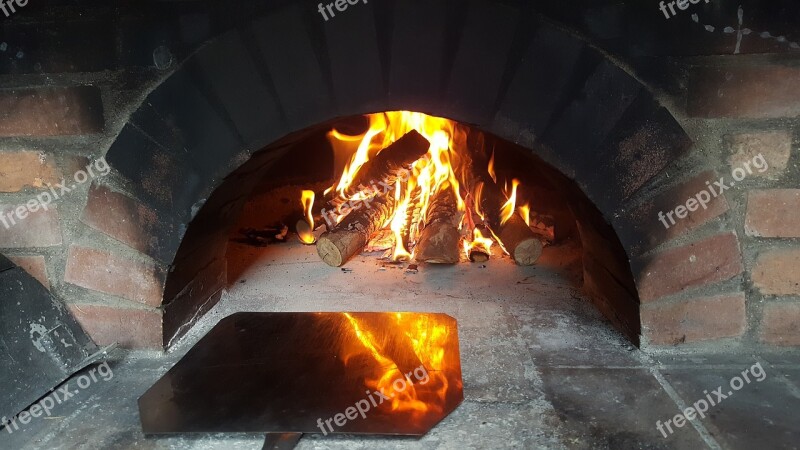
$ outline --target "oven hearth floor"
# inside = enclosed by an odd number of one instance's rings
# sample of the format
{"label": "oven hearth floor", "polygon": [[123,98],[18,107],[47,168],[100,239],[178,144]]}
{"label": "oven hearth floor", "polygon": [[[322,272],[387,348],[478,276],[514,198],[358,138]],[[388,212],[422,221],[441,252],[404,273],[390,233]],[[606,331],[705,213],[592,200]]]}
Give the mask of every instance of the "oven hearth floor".
{"label": "oven hearth floor", "polygon": [[[117,352],[111,364],[115,377],[95,383],[52,411],[52,417],[36,419],[11,435],[0,428],[0,448],[47,449],[97,448],[120,449],[260,449],[264,436],[209,436],[144,438],[140,428],[136,400],[221,318],[238,311],[374,311],[385,310],[445,312],[459,321],[465,402],[422,440],[351,437],[305,436],[298,449],[328,449],[643,448],[797,448],[800,434],[796,413],[800,408],[800,358],[797,351],[764,354],[752,351],[721,354],[699,353],[641,353],[615,332],[575,286],[576,251],[549,247],[539,267],[519,268],[505,260],[443,268],[421,266],[415,275],[400,269],[381,269],[375,257],[360,257],[346,266],[350,271],[330,268],[318,260],[313,248],[291,243],[259,249],[232,244],[231,271],[235,277],[220,303],[165,355],[157,352]],[[691,404],[758,362],[767,373],[763,382],[748,384],[711,410],[711,415],[664,438],[656,428],[656,422],[670,420],[681,408]]]}

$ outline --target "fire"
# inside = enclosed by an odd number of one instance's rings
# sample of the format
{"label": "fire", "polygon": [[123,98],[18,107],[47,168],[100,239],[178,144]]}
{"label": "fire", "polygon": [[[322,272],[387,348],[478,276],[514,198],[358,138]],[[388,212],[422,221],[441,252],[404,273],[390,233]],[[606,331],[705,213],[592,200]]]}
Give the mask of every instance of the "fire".
{"label": "fire", "polygon": [[[431,143],[427,154],[413,163],[410,168],[411,178],[394,180],[396,189],[394,193],[397,204],[395,212],[386,225],[391,229],[395,238],[395,246],[392,257],[395,261],[412,259],[413,255],[406,246],[409,241],[414,242],[420,232],[419,225],[425,219],[431,199],[442,189],[452,189],[457,199],[459,212],[464,212],[464,201],[460,191],[461,184],[455,174],[453,162],[459,160],[453,149],[463,147],[467,132],[450,120],[407,111],[368,115],[369,127],[365,133],[355,136],[349,136],[334,130],[327,135],[336,148],[352,146],[358,141],[358,146],[337,183],[325,192],[336,191],[340,205],[367,199],[375,193],[366,186],[353,186],[360,169],[379,152],[412,130],[416,130]],[[336,218],[337,224],[345,215],[340,211]],[[385,180],[370,180],[377,183]]]}
{"label": "fire", "polygon": [[[363,135],[357,136],[349,136],[341,133],[336,130],[332,130],[328,135],[329,139],[335,146],[350,143],[359,142],[357,149],[350,162],[345,167],[339,182],[335,188],[339,195],[344,198],[348,197],[347,191],[350,187],[359,169],[373,156],[385,146],[376,142],[376,136],[379,136],[387,127],[386,119],[383,115],[377,114],[369,115],[370,121],[370,127]],[[334,187],[332,187],[325,193],[327,194]]]}
{"label": "fire", "polygon": [[307,230],[297,230],[301,241],[305,244],[314,244],[316,239],[313,234],[313,230],[315,229],[315,223],[312,210],[315,198],[315,192],[308,190],[303,190],[301,196],[301,201],[305,215],[305,220],[309,227]]}
{"label": "fire", "polygon": [[411,203],[411,198],[407,195],[401,192],[401,185],[396,183],[395,199],[400,205],[390,223],[390,228],[394,234],[395,242],[395,247],[392,258],[393,261],[409,261],[413,256],[406,250],[405,245],[404,233],[406,232],[408,214]]}
{"label": "fire", "polygon": [[[449,330],[446,325],[433,320],[428,316],[413,314],[395,313],[394,318],[397,328],[403,331],[411,347],[404,350],[413,350],[413,355],[422,365],[429,378],[423,382],[403,372],[387,353],[382,342],[350,313],[342,313],[352,327],[354,333],[362,347],[350,350],[343,357],[345,364],[357,356],[367,356],[384,371],[378,378],[366,380],[368,386],[373,390],[382,392],[391,398],[391,411],[406,412],[416,417],[429,413],[442,404],[447,393],[449,384],[446,375],[445,347],[449,337]],[[398,389],[398,384],[405,389]]]}
{"label": "fire", "polygon": [[483,183],[479,183],[474,190],[472,197],[474,202],[473,203],[473,211],[479,216],[481,220],[485,220],[485,216],[482,211],[481,204],[482,194],[484,185]]}
{"label": "fire", "polygon": [[512,182],[512,187],[511,192],[508,196],[508,200],[503,206],[501,210],[501,224],[505,224],[516,212],[517,190],[520,183],[516,178]]}
{"label": "fire", "polygon": [[[450,188],[456,200],[458,229],[464,233],[465,245],[488,245],[480,231],[475,232],[471,215],[475,213],[484,221],[486,213],[479,208],[483,184],[470,178],[468,174],[472,169],[468,157],[461,156],[467,149],[467,129],[450,120],[409,111],[398,111],[366,115],[370,126],[363,133],[351,136],[334,129],[327,134],[336,154],[351,154],[338,180],[325,191],[326,198],[335,210],[326,215],[326,220],[331,220],[333,225],[340,224],[350,211],[365,205],[368,209],[372,199],[379,195],[394,195],[393,214],[382,226],[391,230],[394,243],[391,257],[395,261],[406,261],[414,258],[416,244],[428,216],[431,203],[438,193]],[[426,154],[406,167],[408,177],[393,174],[386,180],[365,180],[360,171],[374,156],[414,129],[431,143]],[[507,201],[501,210],[502,224],[506,223],[518,210],[517,189],[520,183],[515,179]],[[497,181],[495,170],[495,155],[493,151],[486,168],[493,181]],[[309,208],[314,200],[308,201],[304,190],[303,204],[309,223],[313,226],[313,216]],[[530,215],[526,205],[518,208],[523,217]],[[302,241],[308,243],[312,236],[301,236]],[[465,198],[470,199],[470,205],[465,204]],[[377,185],[385,186],[382,191]]]}
{"label": "fire", "polygon": [[463,248],[466,256],[469,258],[473,250],[477,250],[486,255],[491,255],[491,247],[494,241],[490,238],[484,237],[479,228],[474,228],[471,242],[466,239],[463,242]]}
{"label": "fire", "polygon": [[495,183],[497,182],[497,176],[495,170],[495,156],[494,152],[493,152],[489,161],[487,171]]}
{"label": "fire", "polygon": [[530,206],[527,204],[518,207],[518,211],[520,215],[528,226],[530,226]]}

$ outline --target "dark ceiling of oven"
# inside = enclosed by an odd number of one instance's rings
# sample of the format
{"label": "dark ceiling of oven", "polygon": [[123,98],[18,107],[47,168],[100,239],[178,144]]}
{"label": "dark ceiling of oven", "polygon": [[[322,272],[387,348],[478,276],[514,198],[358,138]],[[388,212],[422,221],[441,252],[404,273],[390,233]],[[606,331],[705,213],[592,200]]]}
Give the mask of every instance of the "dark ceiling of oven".
{"label": "dark ceiling of oven", "polygon": [[[303,5],[314,19],[323,20],[316,15],[318,0],[278,0],[259,2],[248,0],[234,0],[225,2],[160,0],[145,2],[130,0],[111,2],[100,0],[44,0],[28,5],[18,12],[18,19],[0,24],[5,42],[26,42],[26,59],[0,58],[0,73],[20,73],[58,72],[64,70],[91,71],[153,64],[153,49],[163,45],[170,49],[178,61],[188,57],[205,41],[265,13],[293,4]],[[800,22],[800,2],[793,0],[701,0],[667,20],[657,1],[627,0],[496,0],[495,3],[526,9],[554,22],[564,24],[592,43],[618,57],[650,85],[674,91],[680,88],[675,76],[681,73],[674,61],[654,59],[654,55],[682,58],[700,55],[728,55],[736,52],[741,30],[749,35],[738,47],[739,53],[792,53],[800,50],[790,45],[800,41],[796,24]],[[382,0],[370,3],[380,26],[391,27],[395,10],[401,5],[441,4],[456,23],[477,2],[473,0]],[[53,21],[46,34],[36,32],[37,22]],[[77,54],[84,57],[70,60],[68,56]]]}

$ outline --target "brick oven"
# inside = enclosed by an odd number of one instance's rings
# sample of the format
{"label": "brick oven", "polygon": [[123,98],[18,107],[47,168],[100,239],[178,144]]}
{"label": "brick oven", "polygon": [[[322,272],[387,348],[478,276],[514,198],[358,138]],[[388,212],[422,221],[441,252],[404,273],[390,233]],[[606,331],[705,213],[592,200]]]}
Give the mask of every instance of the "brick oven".
{"label": "brick oven", "polygon": [[[318,3],[303,1],[209,3],[200,1],[84,2],[53,0],[24,6],[0,25],[0,253],[40,282],[66,308],[95,343],[139,350],[170,349],[239,282],[230,244],[244,226],[275,219],[276,188],[331,182],[337,162],[324,136],[358,122],[370,114],[409,110],[453,121],[490,144],[497,156],[497,173],[521,179],[534,211],[553,220],[556,244],[547,247],[553,256],[577,247],[578,286],[615,332],[648,355],[666,351],[779,352],[800,348],[800,155],[797,148],[800,107],[800,11],[791,1],[677,2],[676,14],[667,14],[654,2],[380,1]],[[302,213],[299,196],[289,198],[296,212]],[[453,278],[468,289],[470,274]],[[287,296],[302,294],[304,279]]]}

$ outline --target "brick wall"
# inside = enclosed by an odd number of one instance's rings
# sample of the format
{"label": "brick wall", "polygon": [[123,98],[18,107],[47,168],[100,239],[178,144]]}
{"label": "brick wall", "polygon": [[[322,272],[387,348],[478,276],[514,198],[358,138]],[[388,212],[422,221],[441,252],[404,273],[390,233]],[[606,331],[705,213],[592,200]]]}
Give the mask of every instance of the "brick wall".
{"label": "brick wall", "polygon": [[[118,74],[94,74],[91,86],[28,87],[24,89],[0,90],[0,103],[12,120],[4,120],[0,128],[0,212],[0,251],[31,274],[62,299],[99,344],[115,342],[137,347],[159,347],[160,339],[158,320],[140,320],[142,315],[159,315],[160,294],[154,286],[159,274],[151,261],[133,262],[143,256],[131,256],[134,252],[94,231],[79,221],[79,212],[83,209],[90,185],[75,183],[73,175],[101,156],[113,140],[117,124],[127,112],[115,104],[104,106],[101,97],[120,100],[116,85]],[[67,183],[72,190],[43,210],[16,212],[20,208],[44,194],[52,194],[51,187]]]}
{"label": "brick wall", "polygon": [[[670,175],[678,177],[705,167],[715,170],[715,175],[703,174],[700,178],[715,181],[719,175],[736,184],[723,193],[728,206],[724,215],[709,220],[711,209],[694,214],[671,243],[660,247],[653,252],[641,272],[644,327],[651,343],[659,346],[693,342],[707,345],[720,342],[729,348],[743,345],[796,346],[800,344],[800,213],[800,155],[798,151],[798,96],[800,92],[796,70],[755,57],[739,55],[736,64],[715,57],[695,58],[688,72],[688,89],[679,100],[688,106],[672,108],[696,142],[694,153],[681,166],[673,168]],[[733,172],[761,154],[770,167],[766,171],[754,170],[740,182],[733,181]],[[691,193],[703,188],[690,179],[683,182]]]}
{"label": "brick wall", "polygon": [[[196,1],[112,2],[45,0],[30,4],[0,23],[0,214],[0,251],[39,280],[63,301],[98,344],[119,343],[126,347],[162,348],[162,323],[161,292],[169,263],[152,258],[154,243],[146,231],[158,221],[167,220],[132,198],[131,187],[111,174],[103,178],[75,184],[72,175],[104,155],[147,94],[173,72],[182,60],[211,37],[266,9],[277,7],[286,2],[233,2],[224,4]],[[6,229],[2,219],[62,182],[75,188],[44,210],[39,209]]]}
{"label": "brick wall", "polygon": [[[137,22],[130,18],[124,31],[115,25],[119,22],[112,8],[80,8],[52,2],[50,6],[31,5],[1,24],[0,81],[0,209],[6,217],[63,181],[76,187],[45,209],[40,209],[7,228],[0,222],[0,251],[32,275],[64,301],[99,344],[118,342],[125,346],[159,348],[161,343],[159,313],[160,294],[147,287],[159,277],[153,262],[83,224],[79,216],[86,202],[91,183],[76,183],[72,175],[104,155],[133,109],[137,107],[144,93],[169,71],[158,70],[151,59],[133,57],[130,44]],[[102,250],[103,257],[90,264],[86,263],[86,255]]]}

